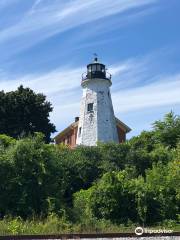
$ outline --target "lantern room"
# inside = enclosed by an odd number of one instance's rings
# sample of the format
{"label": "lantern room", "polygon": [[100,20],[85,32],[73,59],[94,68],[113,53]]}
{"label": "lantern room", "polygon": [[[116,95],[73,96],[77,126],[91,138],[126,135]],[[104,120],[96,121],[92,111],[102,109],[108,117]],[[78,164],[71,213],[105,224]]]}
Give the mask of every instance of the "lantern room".
{"label": "lantern room", "polygon": [[98,62],[98,59],[99,58],[95,57],[93,62],[87,65],[87,72],[82,75],[82,81],[83,81],[87,79],[91,79],[95,78],[106,79],[111,80],[111,74],[107,73],[106,70],[106,66],[103,64]]}

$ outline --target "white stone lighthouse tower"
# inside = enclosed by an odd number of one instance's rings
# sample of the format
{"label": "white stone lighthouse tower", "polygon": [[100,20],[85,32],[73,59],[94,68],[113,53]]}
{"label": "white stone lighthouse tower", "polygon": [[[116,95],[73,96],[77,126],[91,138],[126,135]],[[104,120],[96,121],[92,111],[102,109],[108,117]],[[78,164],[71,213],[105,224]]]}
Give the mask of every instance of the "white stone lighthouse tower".
{"label": "white stone lighthouse tower", "polygon": [[110,91],[110,86],[112,85],[111,80],[111,75],[106,72],[106,68],[104,64],[99,63],[97,57],[95,57],[94,62],[87,65],[87,73],[82,76],[82,80],[81,85],[83,89],[83,94],[81,102],[80,113],[77,136],[76,144],[79,145],[93,146],[97,145],[97,142],[114,142],[118,143],[118,136],[116,124],[112,103]]}

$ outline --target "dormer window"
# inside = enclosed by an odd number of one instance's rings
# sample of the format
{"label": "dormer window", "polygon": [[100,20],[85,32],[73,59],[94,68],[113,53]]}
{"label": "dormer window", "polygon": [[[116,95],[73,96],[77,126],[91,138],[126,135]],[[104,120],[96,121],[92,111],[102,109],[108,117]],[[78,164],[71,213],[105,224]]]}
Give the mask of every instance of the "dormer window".
{"label": "dormer window", "polygon": [[92,112],[93,110],[93,103],[89,103],[87,106],[87,110],[88,112]]}

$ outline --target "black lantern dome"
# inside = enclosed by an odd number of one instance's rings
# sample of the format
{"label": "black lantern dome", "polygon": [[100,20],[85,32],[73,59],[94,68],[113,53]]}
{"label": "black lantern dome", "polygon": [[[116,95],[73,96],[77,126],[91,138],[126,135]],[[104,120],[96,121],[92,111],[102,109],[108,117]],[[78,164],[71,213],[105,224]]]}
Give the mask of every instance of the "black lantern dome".
{"label": "black lantern dome", "polygon": [[94,61],[91,63],[87,65],[87,73],[83,74],[82,79],[82,81],[89,79],[97,78],[111,80],[111,75],[106,72],[106,66],[98,61],[97,55],[96,57],[95,55]]}

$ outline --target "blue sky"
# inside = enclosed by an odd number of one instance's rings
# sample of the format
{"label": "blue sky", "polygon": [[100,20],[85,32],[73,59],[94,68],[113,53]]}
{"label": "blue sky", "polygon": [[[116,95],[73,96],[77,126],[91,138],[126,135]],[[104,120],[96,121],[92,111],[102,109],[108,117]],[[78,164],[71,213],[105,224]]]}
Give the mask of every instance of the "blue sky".
{"label": "blue sky", "polygon": [[132,132],[127,136],[131,137],[138,134],[143,130],[151,129],[151,123],[162,118],[164,114],[172,110],[180,115],[180,0],[174,0],[70,0],[0,0],[0,90],[10,91],[15,89],[21,84],[32,89],[37,92],[41,92],[47,95],[47,99],[52,102],[54,109],[50,120],[56,125],[58,132],[70,124],[79,113],[80,101],[82,93],[80,84],[81,80],[81,74],[86,71],[86,66],[92,59],[93,53],[97,53],[100,59],[107,67],[113,76],[111,90],[114,109],[116,116],[132,128]]}

